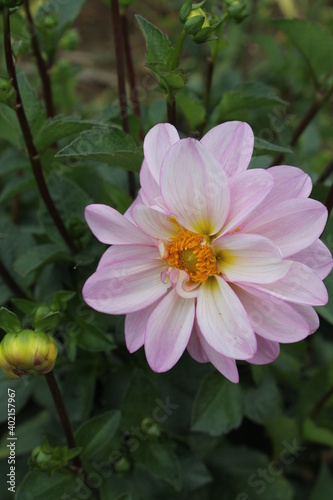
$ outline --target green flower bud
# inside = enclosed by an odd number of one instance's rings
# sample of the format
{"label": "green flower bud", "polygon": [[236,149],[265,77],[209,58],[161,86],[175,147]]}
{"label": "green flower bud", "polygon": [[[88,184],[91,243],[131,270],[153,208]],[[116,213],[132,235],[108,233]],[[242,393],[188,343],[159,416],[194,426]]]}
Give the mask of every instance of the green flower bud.
{"label": "green flower bud", "polygon": [[53,369],[57,355],[57,345],[53,337],[43,332],[37,332],[30,330],[23,330],[19,332],[10,332],[5,335],[0,345],[0,366],[8,377],[13,378],[17,378],[26,375],[32,375],[45,374],[49,372]]}
{"label": "green flower bud", "polygon": [[148,435],[151,436],[160,437],[161,435],[161,430],[160,426],[152,419],[150,418],[146,418],[142,421],[141,425],[141,429]]}
{"label": "green flower bud", "polygon": [[7,78],[0,77],[0,102],[2,102],[6,104],[11,107],[15,106],[16,100],[16,93],[14,88],[13,88],[11,80]]}
{"label": "green flower bud", "polygon": [[114,465],[114,471],[120,475],[124,474],[130,471],[131,467],[131,464],[129,460],[123,456],[121,456],[121,457]]}
{"label": "green flower bud", "polygon": [[60,48],[64,49],[65,50],[72,51],[76,49],[78,44],[80,40],[80,37],[76,29],[71,29],[66,32],[63,36],[60,41]]}
{"label": "green flower bud", "polygon": [[247,7],[246,1],[242,0],[225,0],[225,6],[227,10],[228,15],[235,20],[235,22],[239,23],[244,20],[247,16],[248,15],[246,11]]}

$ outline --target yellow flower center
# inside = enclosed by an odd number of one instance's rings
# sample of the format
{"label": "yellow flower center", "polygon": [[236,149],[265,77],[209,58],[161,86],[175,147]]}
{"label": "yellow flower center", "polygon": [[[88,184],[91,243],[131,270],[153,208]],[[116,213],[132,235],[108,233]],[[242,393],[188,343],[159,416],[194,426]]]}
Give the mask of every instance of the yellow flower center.
{"label": "yellow flower center", "polygon": [[209,276],[216,274],[220,274],[216,264],[216,258],[211,249],[208,245],[204,237],[187,230],[178,235],[169,242],[166,246],[166,250],[164,260],[172,267],[186,271],[193,282],[199,282],[203,283],[207,280]]}

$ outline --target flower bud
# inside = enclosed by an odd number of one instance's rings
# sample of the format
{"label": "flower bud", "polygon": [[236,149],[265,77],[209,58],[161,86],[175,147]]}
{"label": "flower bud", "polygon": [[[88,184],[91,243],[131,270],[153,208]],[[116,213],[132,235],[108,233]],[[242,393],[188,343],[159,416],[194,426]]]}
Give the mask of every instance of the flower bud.
{"label": "flower bud", "polygon": [[115,472],[119,475],[122,475],[130,471],[131,467],[131,464],[127,458],[123,456],[121,456],[119,460],[114,464],[114,468]]}
{"label": "flower bud", "polygon": [[235,22],[239,23],[247,17],[246,6],[247,8],[246,1],[242,0],[225,0],[225,6],[227,10],[228,15],[232,18],[233,18]]}
{"label": "flower bud", "polygon": [[57,345],[53,337],[43,332],[37,332],[30,330],[23,330],[19,332],[10,332],[5,335],[0,345],[0,366],[9,378],[18,378],[24,375],[32,375],[45,374],[49,372],[53,369],[57,355]]}
{"label": "flower bud", "polygon": [[150,418],[146,418],[142,421],[141,425],[141,429],[149,436],[161,437],[161,430],[160,426],[152,419]]}
{"label": "flower bud", "polygon": [[209,22],[205,13],[201,8],[197,8],[192,10],[191,10],[187,17],[185,22],[184,27],[187,33],[192,35],[195,34],[203,28],[209,27]]}
{"label": "flower bud", "polygon": [[0,77],[0,102],[4,103],[11,107],[15,106],[16,98],[16,93],[14,88],[13,88],[11,80],[8,78]]}

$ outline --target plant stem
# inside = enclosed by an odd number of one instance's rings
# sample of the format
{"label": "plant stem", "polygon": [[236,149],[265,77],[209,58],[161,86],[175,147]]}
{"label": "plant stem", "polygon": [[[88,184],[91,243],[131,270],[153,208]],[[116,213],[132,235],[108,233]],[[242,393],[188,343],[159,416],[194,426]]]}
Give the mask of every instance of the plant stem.
{"label": "plant stem", "polygon": [[[300,137],[304,131],[331,96],[333,91],[333,86],[322,96],[317,97],[309,108],[308,110],[297,126],[292,135],[292,137],[289,143],[291,147],[295,146],[297,144]],[[280,153],[282,154],[277,155],[274,160],[271,166],[279,165],[282,161],[284,157],[284,153]]]}
{"label": "plant stem", "polygon": [[[123,58],[124,54],[124,49],[122,27],[120,16],[119,4],[118,0],[111,0],[111,11],[113,27],[116,61],[118,85],[118,93],[120,105],[120,114],[123,131],[128,134],[129,132],[128,110],[126,93],[125,76],[125,71]],[[136,193],[135,186],[135,179],[134,172],[128,171],[127,173],[128,177],[129,193],[134,198]]]}
{"label": "plant stem", "polygon": [[333,207],[333,182],[332,184],[329,193],[325,202],[325,206],[327,207],[328,213],[328,217],[329,217]]}
{"label": "plant stem", "polygon": [[171,95],[167,97],[167,111],[168,123],[172,124],[172,125],[176,126],[176,101],[175,96]]}
{"label": "plant stem", "polygon": [[140,120],[140,135],[143,140],[143,131],[141,119],[141,113],[138,94],[136,85],[136,81],[134,68],[131,50],[129,38],[128,19],[126,13],[121,15],[122,30],[123,34],[125,57],[129,83],[131,91],[130,97],[134,113],[137,115]]}
{"label": "plant stem", "polygon": [[25,299],[29,299],[27,295],[23,290],[16,282],[9,272],[4,264],[0,258],[0,274],[4,282],[10,290],[14,293],[16,297]]}
{"label": "plant stem", "polygon": [[180,58],[181,52],[183,45],[184,42],[186,38],[187,34],[185,30],[183,30],[180,35],[178,39],[177,43],[175,47],[173,61],[172,65],[172,69],[176,69],[178,67]]}
{"label": "plant stem", "polygon": [[311,416],[314,418],[319,415],[319,414],[322,410],[327,402],[333,395],[333,387],[331,387],[323,396],[319,401],[311,413]]}
{"label": "plant stem", "polygon": [[[70,449],[76,448],[76,444],[72,429],[66,409],[63,400],[62,396],[55,378],[52,371],[45,375],[45,378],[52,396],[53,400],[59,416],[66,438],[69,450]],[[73,458],[73,462],[78,471],[82,470],[82,466],[80,458],[77,456]]]}
{"label": "plant stem", "polygon": [[31,42],[34,55],[36,59],[38,69],[42,83],[43,91],[47,114],[48,117],[51,118],[55,116],[55,111],[52,92],[50,76],[45,62],[42,56],[34,23],[29,4],[29,0],[25,0],[24,5],[27,19],[28,23],[28,27],[31,38]]}
{"label": "plant stem", "polygon": [[317,181],[319,183],[324,183],[326,179],[330,176],[333,171],[333,160],[331,160],[326,167],[322,173],[319,177]]}
{"label": "plant stem", "polygon": [[68,232],[54,203],[49,192],[43,173],[40,157],[38,152],[34,144],[32,134],[25,112],[19,89],[12,53],[11,38],[9,10],[6,6],[3,10],[4,38],[4,44],[6,64],[9,77],[12,81],[13,87],[16,93],[16,100],[15,109],[21,129],[34,175],[41,196],[50,214],[62,237],[72,253],[76,253],[77,249],[73,240]]}

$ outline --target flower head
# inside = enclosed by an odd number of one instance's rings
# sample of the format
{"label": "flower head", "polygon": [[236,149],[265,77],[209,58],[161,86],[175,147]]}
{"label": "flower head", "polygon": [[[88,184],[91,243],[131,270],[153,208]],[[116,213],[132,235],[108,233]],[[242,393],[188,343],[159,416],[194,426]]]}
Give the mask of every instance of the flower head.
{"label": "flower head", "polygon": [[302,340],[318,328],[318,317],[312,306],[326,304],[327,292],[322,280],[332,269],[332,257],[325,245],[318,239],[326,224],[327,210],[320,202],[308,198],[312,187],[309,176],[296,167],[278,166],[266,170],[258,169],[247,170],[252,155],[254,138],[251,128],[244,122],[228,122],[212,129],[199,141],[192,139],[180,139],[176,129],[169,124],[159,124],[149,131],[144,142],[144,159],[140,174],[141,188],[137,198],[124,216],[106,205],[89,205],[84,215],[92,231],[99,240],[112,246],[102,256],[96,272],[87,281],[83,290],[84,299],[93,309],[110,314],[126,314],[125,335],[128,348],[132,353],[144,345],[148,364],[157,372],[167,371],[179,360],[186,348],[192,357],[199,362],[210,362],[231,381],[238,382],[238,373],[235,360],[246,360],[257,365],[272,362],[279,355],[279,344]]}

